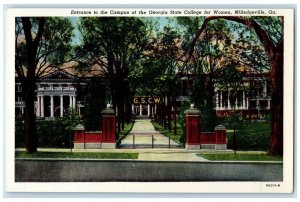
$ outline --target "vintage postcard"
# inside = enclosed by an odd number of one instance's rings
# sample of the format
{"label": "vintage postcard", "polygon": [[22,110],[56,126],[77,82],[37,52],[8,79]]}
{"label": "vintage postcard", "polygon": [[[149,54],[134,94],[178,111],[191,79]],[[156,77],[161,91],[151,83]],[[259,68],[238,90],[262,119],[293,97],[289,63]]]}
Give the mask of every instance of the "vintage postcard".
{"label": "vintage postcard", "polygon": [[94,192],[179,193],[292,193],[294,180],[294,124],[294,9],[248,8],[212,9],[169,6],[169,8],[147,8],[143,7],[121,8],[6,8],[5,60],[6,94],[5,132],[6,160],[6,192]]}

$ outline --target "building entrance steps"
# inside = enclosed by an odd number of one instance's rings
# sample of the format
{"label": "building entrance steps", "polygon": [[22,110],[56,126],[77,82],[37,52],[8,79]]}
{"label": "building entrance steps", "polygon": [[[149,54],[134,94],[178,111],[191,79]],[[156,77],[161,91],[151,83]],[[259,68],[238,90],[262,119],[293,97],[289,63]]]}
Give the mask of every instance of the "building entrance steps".
{"label": "building entrance steps", "polygon": [[170,147],[174,148],[176,147],[180,147],[180,145],[159,132],[155,130],[155,129],[150,119],[139,119],[137,120],[136,120],[133,127],[131,131],[121,142],[119,146],[121,148],[166,148]]}

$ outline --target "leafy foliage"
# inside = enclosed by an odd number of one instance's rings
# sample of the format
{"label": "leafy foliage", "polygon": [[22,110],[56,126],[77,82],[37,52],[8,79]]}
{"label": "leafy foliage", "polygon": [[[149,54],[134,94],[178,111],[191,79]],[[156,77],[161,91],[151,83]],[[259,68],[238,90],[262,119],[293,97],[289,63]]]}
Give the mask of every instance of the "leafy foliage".
{"label": "leafy foliage", "polygon": [[[73,130],[75,126],[81,122],[80,117],[76,115],[75,110],[70,107],[67,113],[64,117],[58,117],[53,120],[41,120],[37,121],[37,146],[39,147],[64,148],[68,148],[73,147]],[[24,119],[18,119],[16,120],[15,143],[15,147],[25,147],[24,128]]]}
{"label": "leafy foliage", "polygon": [[[66,61],[71,59],[69,54],[72,48],[70,42],[74,36],[73,32],[74,28],[72,24],[68,18],[56,17],[46,17],[45,20],[44,30],[40,41],[37,47],[37,51],[35,57],[35,78],[38,78],[46,72],[53,68],[57,68]],[[16,47],[16,71],[20,78],[27,77],[28,68],[30,68],[28,62],[27,51],[26,46],[26,42],[24,34],[24,25],[21,20],[21,18],[16,18],[16,29],[15,33]],[[39,28],[39,22],[40,18],[30,18],[31,26],[31,33],[33,37],[37,36]]]}
{"label": "leafy foliage", "polygon": [[59,122],[66,126],[65,130],[73,130],[76,126],[77,125],[82,122],[80,118],[77,114],[75,109],[73,108],[69,108],[66,114],[62,117],[58,117],[54,120],[57,122]]}
{"label": "leafy foliage", "polygon": [[[225,121],[224,125],[226,126],[227,130],[234,130],[235,128],[236,138],[236,144],[237,150],[263,151],[267,151],[269,149],[270,145],[269,143],[271,126],[270,123],[266,122],[254,122],[250,123],[245,121],[242,117],[236,114],[232,116],[228,117]],[[227,132],[227,142],[229,150],[234,148],[234,132]]]}
{"label": "leafy foliage", "polygon": [[283,18],[280,16],[262,16],[264,17],[255,16],[254,19],[264,30],[266,30],[274,42],[277,43],[282,39],[283,31]]}
{"label": "leafy foliage", "polygon": [[131,89],[134,89],[136,95],[144,95],[167,96],[174,96],[174,94],[177,94],[176,90],[179,83],[179,79],[176,74],[176,70],[178,66],[177,56],[180,49],[178,45],[180,40],[180,37],[177,31],[166,25],[163,29],[163,31],[157,32],[155,37],[150,38],[147,44],[144,49],[143,56],[140,60],[138,66],[129,72],[129,78]]}

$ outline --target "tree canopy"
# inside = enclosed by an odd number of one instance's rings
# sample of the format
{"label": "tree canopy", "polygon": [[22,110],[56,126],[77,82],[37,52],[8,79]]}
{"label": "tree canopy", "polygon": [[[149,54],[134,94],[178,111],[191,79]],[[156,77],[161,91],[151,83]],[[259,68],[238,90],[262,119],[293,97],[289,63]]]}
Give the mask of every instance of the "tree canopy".
{"label": "tree canopy", "polygon": [[85,18],[80,18],[79,27],[82,37],[81,45],[77,46],[75,51],[79,64],[79,68],[93,70],[91,69],[96,67],[99,72],[99,75],[105,76],[110,82],[109,91],[111,94],[111,101],[117,112],[118,123],[118,131],[120,131],[120,121],[124,123],[126,109],[131,95],[128,82],[128,76],[129,72],[137,63],[146,42],[146,35],[147,33],[145,23],[142,19],[133,17],[113,17],[101,18],[87,17]]}

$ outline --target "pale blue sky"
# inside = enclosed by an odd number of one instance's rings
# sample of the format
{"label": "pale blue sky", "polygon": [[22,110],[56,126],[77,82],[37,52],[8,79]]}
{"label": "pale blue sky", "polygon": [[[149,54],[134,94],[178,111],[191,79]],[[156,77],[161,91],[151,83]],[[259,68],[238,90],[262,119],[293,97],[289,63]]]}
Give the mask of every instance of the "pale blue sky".
{"label": "pale blue sky", "polygon": [[[75,28],[74,32],[75,36],[73,39],[72,43],[75,45],[81,44],[80,43],[80,33],[78,29],[77,24],[79,17],[70,17],[70,19],[72,23]],[[168,24],[169,20],[165,17],[149,17],[146,19],[152,19],[157,22],[159,23],[159,30],[162,30],[164,26],[166,26]],[[171,22],[170,22],[172,26],[176,27],[176,23],[173,21]]]}

